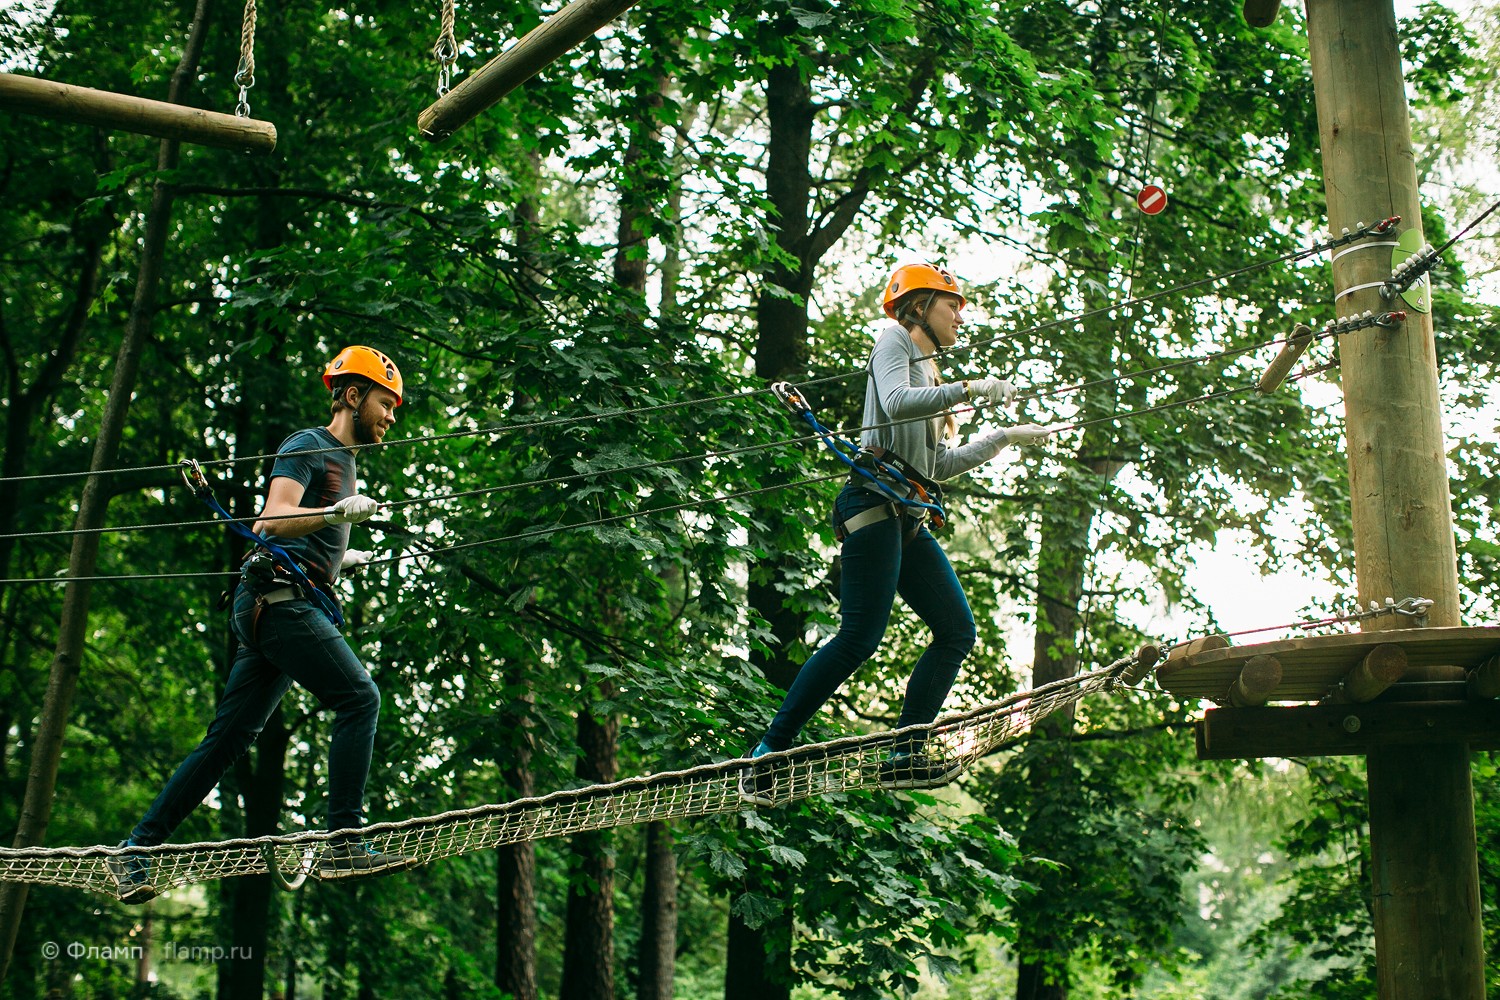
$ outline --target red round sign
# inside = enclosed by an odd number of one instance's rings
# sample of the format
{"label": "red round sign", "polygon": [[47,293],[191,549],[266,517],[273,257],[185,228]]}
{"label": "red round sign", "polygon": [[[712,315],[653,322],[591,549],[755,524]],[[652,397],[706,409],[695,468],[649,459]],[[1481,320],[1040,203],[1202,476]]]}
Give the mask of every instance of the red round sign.
{"label": "red round sign", "polygon": [[1167,196],[1165,191],[1159,186],[1152,184],[1144,187],[1137,196],[1136,200],[1139,210],[1148,215],[1156,215],[1161,213],[1167,205]]}

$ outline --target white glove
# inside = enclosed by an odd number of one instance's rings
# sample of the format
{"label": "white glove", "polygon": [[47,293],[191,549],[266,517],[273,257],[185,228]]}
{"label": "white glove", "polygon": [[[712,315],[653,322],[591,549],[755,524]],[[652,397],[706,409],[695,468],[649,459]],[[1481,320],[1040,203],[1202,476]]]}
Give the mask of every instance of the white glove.
{"label": "white glove", "polygon": [[986,378],[967,381],[968,391],[971,399],[978,400],[984,399],[996,404],[1003,405],[1008,405],[1015,395],[1016,390],[1012,383],[1003,379]]}
{"label": "white glove", "polygon": [[341,572],[349,571],[365,565],[372,559],[372,552],[354,549],[346,549],[341,557],[340,568]]}
{"label": "white glove", "polygon": [[1008,443],[1019,445],[1041,442],[1050,437],[1054,432],[1054,428],[1029,423],[1006,428],[1004,432]]}
{"label": "white glove", "polygon": [[380,505],[375,499],[364,495],[355,494],[340,500],[324,512],[325,523],[331,525],[362,522],[368,520],[378,512]]}

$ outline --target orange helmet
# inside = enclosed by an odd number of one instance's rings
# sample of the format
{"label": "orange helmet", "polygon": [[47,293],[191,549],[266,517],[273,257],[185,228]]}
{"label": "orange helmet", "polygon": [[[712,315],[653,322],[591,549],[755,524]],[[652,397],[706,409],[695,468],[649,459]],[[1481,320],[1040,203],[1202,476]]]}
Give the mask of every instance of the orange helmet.
{"label": "orange helmet", "polygon": [[904,265],[896,268],[886,286],[882,303],[885,314],[892,319],[896,319],[895,303],[910,292],[921,290],[927,290],[957,295],[961,307],[967,302],[960,291],[957,282],[947,270],[932,264],[923,263]]}
{"label": "orange helmet", "polygon": [[324,385],[332,390],[334,377],[342,375],[356,375],[364,377],[392,391],[397,396],[397,405],[401,405],[403,392],[403,379],[395,363],[384,353],[366,346],[356,345],[344,348],[326,367],[323,376]]}

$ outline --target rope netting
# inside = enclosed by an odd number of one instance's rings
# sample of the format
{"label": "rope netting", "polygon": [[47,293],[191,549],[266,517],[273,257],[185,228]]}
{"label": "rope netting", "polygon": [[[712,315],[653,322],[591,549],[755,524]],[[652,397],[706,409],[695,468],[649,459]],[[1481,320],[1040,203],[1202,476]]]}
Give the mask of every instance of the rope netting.
{"label": "rope netting", "polygon": [[[701,817],[751,808],[740,798],[739,780],[749,761],[736,759],[418,818],[374,824],[359,831],[358,837],[378,852],[410,859],[405,868],[508,845],[654,821]],[[893,748],[924,737],[926,759],[954,774],[1030,730],[1036,723],[1093,692],[1114,688],[1134,657],[1012,696],[999,702],[944,717],[927,726],[843,738],[766,755],[755,761],[756,770],[770,775],[768,797],[778,806],[821,795],[882,787]],[[307,879],[348,877],[348,872],[318,870],[333,841],[347,840],[348,833],[307,832],[258,838],[152,847],[0,848],[0,881],[64,886],[120,897],[123,889],[111,869],[126,861],[140,869],[156,892],[229,877],[271,874],[284,888],[295,889]]]}

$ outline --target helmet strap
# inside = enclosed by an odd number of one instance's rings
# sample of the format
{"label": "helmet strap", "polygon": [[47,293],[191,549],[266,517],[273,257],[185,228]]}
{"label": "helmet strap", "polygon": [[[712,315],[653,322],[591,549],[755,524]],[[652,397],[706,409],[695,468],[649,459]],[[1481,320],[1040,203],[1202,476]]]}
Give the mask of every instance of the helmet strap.
{"label": "helmet strap", "polygon": [[919,313],[912,305],[903,310],[903,316],[906,322],[912,323],[925,334],[931,345],[933,354],[940,352],[942,348],[927,318],[927,312],[938,294],[938,290],[932,290]]}

